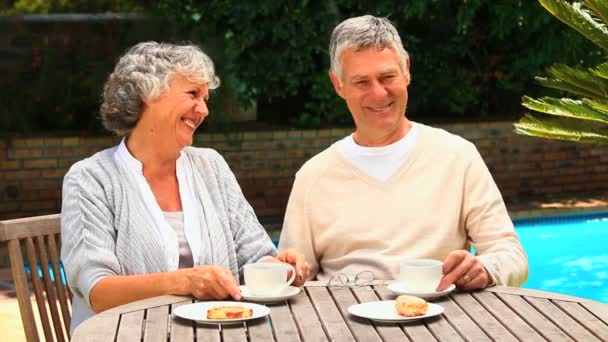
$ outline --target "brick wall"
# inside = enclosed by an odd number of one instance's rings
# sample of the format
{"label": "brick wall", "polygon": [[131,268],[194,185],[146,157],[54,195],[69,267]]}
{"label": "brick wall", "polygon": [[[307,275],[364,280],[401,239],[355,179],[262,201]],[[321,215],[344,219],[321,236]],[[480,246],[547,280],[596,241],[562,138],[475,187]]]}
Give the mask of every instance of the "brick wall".
{"label": "brick wall", "polygon": [[[523,196],[575,193],[586,191],[608,190],[608,146],[579,144],[551,141],[512,134],[512,122],[500,123],[439,125],[447,130],[463,136],[476,144],[507,201],[514,201]],[[254,132],[197,135],[195,145],[213,147],[223,154],[239,180],[244,193],[263,223],[270,225],[280,223],[295,173],[304,161],[350,132],[350,129]],[[43,138],[0,138],[0,219],[4,219],[60,212],[60,205],[62,177],[72,163],[118,142],[116,138]]]}

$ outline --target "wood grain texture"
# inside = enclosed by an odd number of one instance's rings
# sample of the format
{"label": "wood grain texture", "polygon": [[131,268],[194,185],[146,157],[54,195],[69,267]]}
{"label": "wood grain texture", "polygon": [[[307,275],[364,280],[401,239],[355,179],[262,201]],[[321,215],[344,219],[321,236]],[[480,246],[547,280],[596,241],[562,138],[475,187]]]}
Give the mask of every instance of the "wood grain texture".
{"label": "wood grain texture", "polygon": [[175,315],[175,309],[179,307],[179,306],[191,304],[193,301],[191,300],[187,302],[181,302],[175,303],[171,305],[170,333],[170,341],[193,341],[194,337],[194,322],[190,320],[183,319]]}
{"label": "wood grain texture", "polygon": [[533,297],[522,297],[528,302],[537,310],[543,314],[546,318],[557,326],[562,328],[566,334],[576,341],[587,341],[592,342],[599,341],[599,339],[590,333],[586,328],[582,326],[559,308],[550,300],[548,299]]}
{"label": "wood grain texture", "polygon": [[328,339],[318,315],[317,314],[309,296],[307,288],[305,288],[296,296],[291,298],[289,302],[292,314],[303,340],[307,342],[320,341],[318,342],[328,341]]}
{"label": "wood grain texture", "polygon": [[330,289],[330,291],[345,322],[346,322],[354,336],[359,341],[369,341],[371,342],[376,341],[380,342],[381,338],[376,331],[372,322],[366,319],[354,316],[348,313],[348,307],[359,303],[353,294],[350,288],[346,287],[347,288]]}
{"label": "wood grain texture", "polygon": [[587,329],[589,332],[603,341],[608,341],[608,325],[601,320],[596,316],[591,313],[584,307],[579,303],[570,302],[562,301],[554,301],[554,303]]}
{"label": "wood grain texture", "polygon": [[146,311],[146,315],[144,333],[144,342],[166,342],[168,337],[169,327],[169,306],[160,306],[151,308]]}
{"label": "wood grain texture", "polygon": [[[388,323],[382,323],[374,322],[373,324],[381,338],[385,341],[408,341],[409,339],[399,325]],[[361,303],[381,300],[371,286],[367,286],[363,287],[358,287],[353,289],[354,294],[358,301]]]}
{"label": "wood grain texture", "polygon": [[117,337],[116,341],[120,342],[139,341],[142,339],[142,335],[144,330],[144,319],[145,311],[143,310],[126,313],[121,315],[120,324],[118,331]]}
{"label": "wood grain texture", "polygon": [[518,341],[518,339],[506,328],[469,293],[456,293],[451,295],[451,297],[458,306],[494,341]]}
{"label": "wood grain texture", "polygon": [[306,289],[313,304],[326,333],[328,334],[330,339],[336,341],[352,341],[354,338],[329,293],[327,287],[311,287]]}
{"label": "wood grain texture", "polygon": [[487,311],[491,312],[494,316],[499,321],[517,337],[521,340],[528,341],[541,341],[545,340],[542,336],[506,305],[492,292],[477,292],[472,295],[484,306]]}
{"label": "wood grain texture", "polygon": [[517,295],[497,293],[497,296],[504,302],[530,326],[536,330],[546,339],[550,341],[573,341],[573,339],[552,322],[549,320],[521,297]]}

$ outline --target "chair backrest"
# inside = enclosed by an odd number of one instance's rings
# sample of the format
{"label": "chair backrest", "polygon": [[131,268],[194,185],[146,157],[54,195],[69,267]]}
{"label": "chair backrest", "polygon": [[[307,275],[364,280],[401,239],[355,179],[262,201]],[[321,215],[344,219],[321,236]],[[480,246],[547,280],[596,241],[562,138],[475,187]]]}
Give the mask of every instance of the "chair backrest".
{"label": "chair backrest", "polygon": [[[12,275],[15,287],[25,334],[28,341],[40,341],[39,331],[41,330],[46,341],[69,341],[69,331],[71,315],[71,292],[66,284],[60,261],[60,214],[0,221],[0,242],[7,242]],[[35,318],[31,299],[30,284],[35,296],[39,320]]]}

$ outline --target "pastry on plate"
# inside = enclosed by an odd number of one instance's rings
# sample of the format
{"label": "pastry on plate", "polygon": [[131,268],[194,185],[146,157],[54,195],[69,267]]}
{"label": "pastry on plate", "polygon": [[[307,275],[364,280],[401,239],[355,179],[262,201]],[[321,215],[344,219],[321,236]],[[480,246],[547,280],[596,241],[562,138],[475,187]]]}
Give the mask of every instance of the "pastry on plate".
{"label": "pastry on plate", "polygon": [[423,299],[418,297],[407,295],[401,295],[396,299],[395,303],[398,314],[409,317],[413,317],[425,315],[428,310],[428,303]]}
{"label": "pastry on plate", "polygon": [[211,308],[207,312],[207,319],[230,319],[247,318],[252,316],[254,310],[239,306],[220,306]]}

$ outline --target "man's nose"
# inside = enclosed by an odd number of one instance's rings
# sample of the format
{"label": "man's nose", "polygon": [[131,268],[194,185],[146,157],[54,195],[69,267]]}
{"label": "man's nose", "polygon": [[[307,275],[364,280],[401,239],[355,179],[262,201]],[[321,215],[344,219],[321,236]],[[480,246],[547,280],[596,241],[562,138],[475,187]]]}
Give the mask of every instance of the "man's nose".
{"label": "man's nose", "polygon": [[374,97],[383,97],[387,95],[388,93],[387,89],[381,83],[377,81],[374,81],[372,84],[371,92]]}

